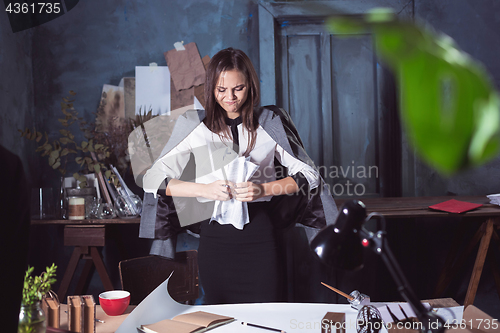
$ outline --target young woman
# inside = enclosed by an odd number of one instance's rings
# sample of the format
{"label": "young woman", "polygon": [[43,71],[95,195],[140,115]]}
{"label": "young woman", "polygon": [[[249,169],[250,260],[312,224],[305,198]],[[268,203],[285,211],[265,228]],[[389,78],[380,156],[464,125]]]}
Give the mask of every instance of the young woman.
{"label": "young woman", "polygon": [[[280,300],[280,266],[276,241],[276,227],[297,222],[317,228],[334,221],[336,213],[336,207],[332,197],[321,190],[324,184],[304,150],[296,129],[285,111],[274,106],[259,107],[259,81],[253,65],[244,52],[229,48],[220,51],[212,58],[208,66],[205,87],[206,112],[197,113],[201,122],[187,127],[187,131],[177,130],[171,135],[177,138],[164,149],[164,155],[158,159],[144,177],[145,191],[153,194],[165,177],[168,184],[164,193],[171,198],[197,198],[203,202],[213,202],[208,210],[210,215],[201,222],[200,241],[198,256],[200,280],[204,290],[207,304],[254,302],[270,302]],[[178,218],[172,210],[199,211],[194,207],[186,209],[186,204],[176,202],[175,208],[167,204],[167,222],[152,222],[152,217],[142,217],[141,230],[148,224],[154,223],[155,238],[164,241],[170,237],[159,237],[161,227],[169,224],[168,220]],[[180,180],[192,153],[196,166],[196,181]],[[239,174],[227,176],[228,169],[220,170],[237,160],[240,164]],[[253,167],[253,171],[242,182],[242,170]],[[275,171],[276,165],[284,166],[287,173]],[[187,115],[184,120],[196,123],[196,119]]]}

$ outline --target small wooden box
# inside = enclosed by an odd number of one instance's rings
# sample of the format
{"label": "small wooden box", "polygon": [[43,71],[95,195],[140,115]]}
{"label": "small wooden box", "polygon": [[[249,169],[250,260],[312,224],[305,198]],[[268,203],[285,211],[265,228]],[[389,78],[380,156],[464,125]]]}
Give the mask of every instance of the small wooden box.
{"label": "small wooden box", "polygon": [[82,333],[95,333],[96,327],[95,323],[96,315],[96,305],[94,299],[92,295],[86,295],[82,296],[68,296],[68,329],[73,332]]}
{"label": "small wooden box", "polygon": [[345,313],[327,312],[323,318],[321,322],[321,333],[346,333]]}
{"label": "small wooden box", "polygon": [[42,308],[44,311],[46,315],[47,319],[47,326],[49,326],[55,328],[59,328],[60,326],[60,306],[59,302],[57,298],[51,297],[44,297],[42,300]]}

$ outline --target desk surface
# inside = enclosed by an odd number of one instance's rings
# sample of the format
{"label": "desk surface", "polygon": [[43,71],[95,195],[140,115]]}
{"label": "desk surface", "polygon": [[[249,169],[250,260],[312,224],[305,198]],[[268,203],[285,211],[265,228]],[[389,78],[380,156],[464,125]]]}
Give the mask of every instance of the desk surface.
{"label": "desk surface", "polygon": [[[438,196],[436,197],[399,197],[367,198],[336,199],[337,206],[339,207],[345,202],[354,199],[360,200],[366,205],[367,213],[377,212],[383,215],[387,218],[406,218],[429,217],[439,217],[458,216],[462,217],[477,216],[489,217],[496,216],[500,216],[500,206],[489,203],[489,199],[485,196]],[[428,208],[431,205],[437,204],[452,199],[473,203],[484,204],[480,208],[461,214],[455,214],[433,210]]]}
{"label": "desk surface", "polygon": [[73,220],[64,219],[54,220],[47,220],[31,219],[31,225],[54,225],[52,224],[59,225],[105,225],[128,224],[140,224],[140,218],[114,218],[112,219],[95,219]]}
{"label": "desk surface", "polygon": [[[367,213],[378,212],[388,218],[406,218],[429,217],[464,216],[500,216],[500,206],[489,203],[489,199],[485,196],[436,196],[432,197],[394,197],[372,198],[360,198],[336,199],[337,206],[340,207],[345,201],[356,199],[361,201],[366,205]],[[66,225],[89,225],[93,224],[104,225],[127,224],[136,224],[140,223],[140,218],[133,218],[123,219],[115,218],[113,219],[97,219],[75,220],[31,220],[31,225],[47,225],[51,224]],[[445,212],[436,211],[428,208],[429,206],[452,199],[474,203],[483,204],[480,208],[461,214],[453,214]]]}
{"label": "desk surface", "polygon": [[[128,315],[136,306],[129,306],[123,315],[117,316],[109,316],[105,314],[100,305],[96,305],[96,319],[101,320],[96,323],[96,333],[114,333]],[[440,299],[428,300],[422,302],[428,303],[433,307],[448,307],[459,306],[459,304],[454,300],[450,298],[444,298]],[[67,308],[67,304],[61,304],[60,311],[60,316],[61,320],[60,324],[60,328],[66,330],[68,327]],[[303,306],[316,307],[322,311],[327,311],[329,304],[305,304]],[[257,330],[251,329],[249,327],[248,332],[257,332]],[[321,319],[323,312],[321,312],[319,319]],[[267,307],[263,302],[262,307]],[[287,331],[293,332],[293,329]],[[297,321],[297,326],[300,324]],[[282,306],[281,303],[278,307]]]}

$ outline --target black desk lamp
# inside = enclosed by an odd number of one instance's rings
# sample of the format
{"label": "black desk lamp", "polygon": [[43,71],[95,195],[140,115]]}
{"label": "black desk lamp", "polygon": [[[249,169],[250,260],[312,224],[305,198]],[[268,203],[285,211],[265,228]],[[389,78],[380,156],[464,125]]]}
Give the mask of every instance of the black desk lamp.
{"label": "black desk lamp", "polygon": [[[433,312],[426,309],[416,296],[408,283],[397,262],[389,248],[386,238],[384,217],[374,212],[367,217],[365,206],[361,201],[353,200],[345,203],[341,208],[336,222],[320,231],[312,241],[311,246],[313,250],[323,262],[336,268],[346,270],[357,270],[363,266],[363,247],[369,248],[381,257],[394,280],[400,294],[411,306],[422,325],[422,333],[444,332],[444,320]],[[363,228],[363,224],[373,216],[379,216],[382,223],[382,229],[375,233],[370,232]]]}

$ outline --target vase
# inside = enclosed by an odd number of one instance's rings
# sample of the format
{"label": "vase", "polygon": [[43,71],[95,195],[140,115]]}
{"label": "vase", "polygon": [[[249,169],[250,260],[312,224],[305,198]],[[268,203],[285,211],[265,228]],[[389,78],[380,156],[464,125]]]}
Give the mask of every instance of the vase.
{"label": "vase", "polygon": [[21,307],[19,316],[18,333],[45,333],[47,324],[45,314],[41,307],[40,301],[30,305],[26,305],[22,304]]}

